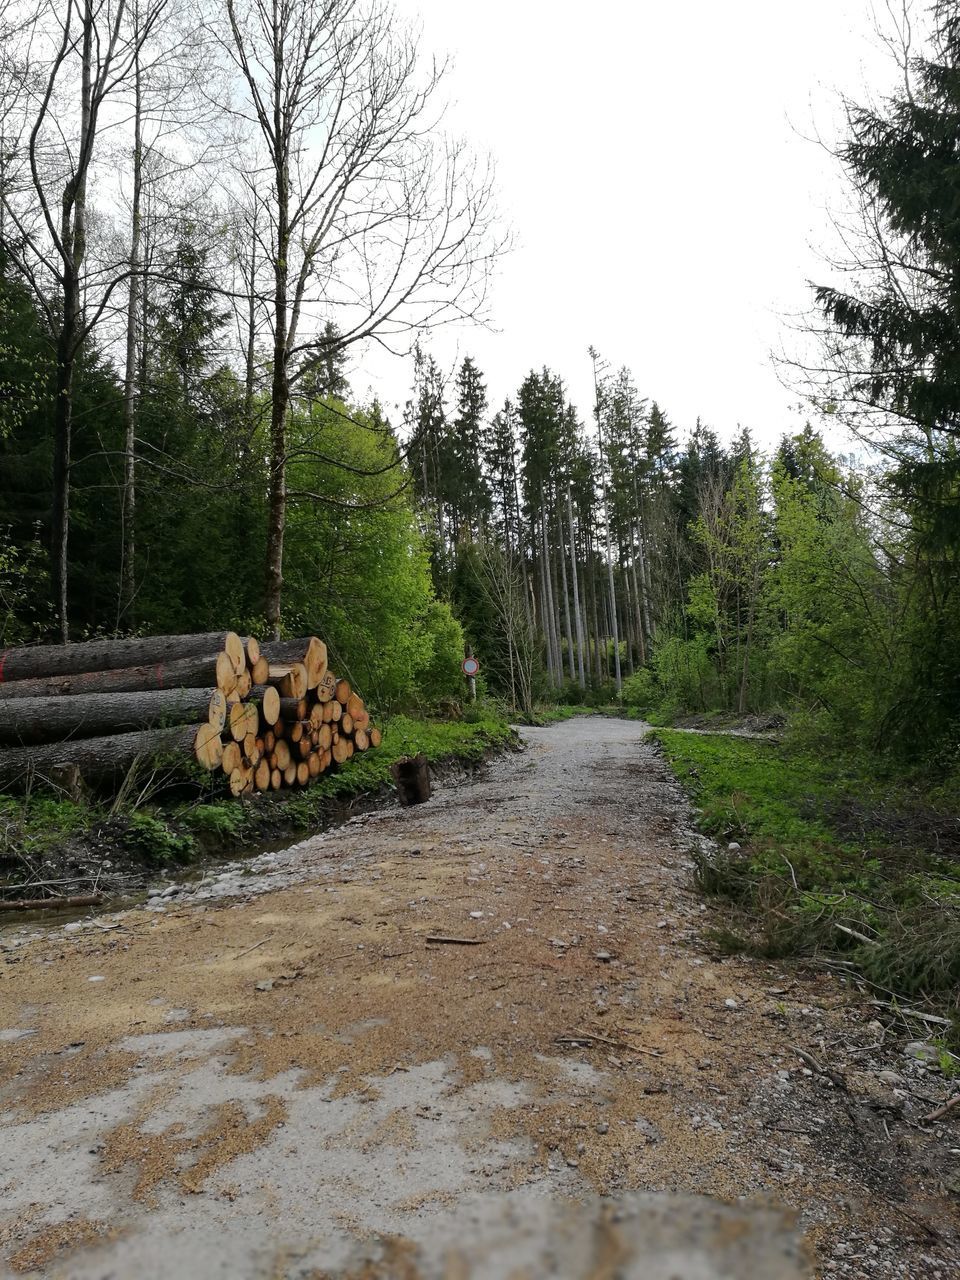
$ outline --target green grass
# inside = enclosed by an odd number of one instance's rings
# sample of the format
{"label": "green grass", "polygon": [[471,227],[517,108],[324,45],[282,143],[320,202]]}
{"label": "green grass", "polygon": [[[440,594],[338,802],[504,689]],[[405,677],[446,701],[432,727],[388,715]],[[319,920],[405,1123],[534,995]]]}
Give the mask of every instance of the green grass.
{"label": "green grass", "polygon": [[397,716],[385,723],[381,748],[356,754],[335,773],[324,775],[306,788],[260,795],[241,802],[222,795],[222,778],[204,775],[202,794],[187,801],[161,798],[131,810],[115,812],[100,804],[74,804],[37,793],[27,797],[0,796],[0,882],[22,880],[24,867],[44,857],[53,857],[72,839],[96,848],[108,827],[112,857],[150,866],[189,862],[204,853],[230,854],[273,835],[315,829],[339,802],[366,795],[374,795],[393,785],[389,767],[403,756],[422,753],[434,766],[450,760],[477,763],[489,751],[506,747],[514,736],[507,722],[487,713],[469,723],[454,721],[433,722]]}
{"label": "green grass", "polygon": [[[698,808],[698,826],[720,842],[717,853],[697,859],[701,888],[735,904],[731,927],[716,936],[727,947],[772,956],[821,951],[843,955],[879,986],[915,1000],[927,998],[941,1005],[952,1002],[960,979],[960,826],[954,813],[905,785],[878,778],[853,764],[804,753],[779,745],[724,736],[658,730],[653,735]],[[730,841],[740,844],[740,850],[727,850]]]}

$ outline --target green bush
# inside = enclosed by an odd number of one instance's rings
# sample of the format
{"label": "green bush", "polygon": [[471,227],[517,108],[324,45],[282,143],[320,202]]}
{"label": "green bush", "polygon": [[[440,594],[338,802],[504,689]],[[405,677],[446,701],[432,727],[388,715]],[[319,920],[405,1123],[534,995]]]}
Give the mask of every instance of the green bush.
{"label": "green bush", "polygon": [[641,710],[647,710],[657,704],[662,696],[655,673],[648,668],[642,668],[623,681],[622,692],[622,702],[626,707]]}
{"label": "green bush", "polygon": [[206,845],[216,847],[230,844],[242,835],[247,821],[246,806],[234,802],[206,804],[188,808],[180,814],[180,822],[186,826]]}
{"label": "green bush", "polygon": [[419,624],[418,632],[423,654],[428,655],[416,675],[417,692],[421,702],[429,705],[442,698],[461,697],[464,692],[464,679],[461,668],[464,652],[464,640],[462,628],[446,602],[432,601]]}
{"label": "green bush", "polygon": [[192,836],[178,834],[160,818],[141,810],[132,814],[127,821],[126,837],[129,844],[149,861],[161,864],[175,861],[180,862],[189,861],[197,852],[196,844]]}

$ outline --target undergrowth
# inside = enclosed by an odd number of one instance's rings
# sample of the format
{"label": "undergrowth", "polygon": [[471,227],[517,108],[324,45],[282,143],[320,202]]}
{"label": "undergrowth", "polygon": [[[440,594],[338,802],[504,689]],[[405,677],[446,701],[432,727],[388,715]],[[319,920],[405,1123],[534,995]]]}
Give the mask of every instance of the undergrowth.
{"label": "undergrowth", "polygon": [[659,730],[653,735],[698,807],[698,826],[720,843],[718,849],[697,856],[697,876],[703,891],[723,897],[735,907],[730,927],[716,932],[715,941],[723,948],[772,958],[820,951],[848,963],[883,991],[958,1012],[960,983],[960,825],[955,808],[943,807],[943,791],[933,799],[915,785],[875,776],[849,760],[841,762],[776,744],[736,738]]}
{"label": "undergrowth", "polygon": [[328,818],[332,805],[393,787],[390,766],[403,756],[422,753],[433,765],[452,760],[478,763],[489,750],[506,746],[514,736],[507,722],[489,713],[464,721],[426,721],[398,715],[385,723],[381,748],[356,754],[336,771],[322,776],[306,788],[259,795],[239,800],[224,796],[220,775],[198,777],[189,787],[189,798],[184,798],[182,789],[159,796],[130,787],[129,796],[152,795],[146,803],[133,798],[123,805],[96,802],[76,803],[36,791],[27,796],[0,796],[0,884],[22,880],[25,872],[65,854],[68,848],[83,846],[88,852],[109,847],[111,856],[150,867],[189,862],[205,853],[228,854],[269,835],[314,830]]}

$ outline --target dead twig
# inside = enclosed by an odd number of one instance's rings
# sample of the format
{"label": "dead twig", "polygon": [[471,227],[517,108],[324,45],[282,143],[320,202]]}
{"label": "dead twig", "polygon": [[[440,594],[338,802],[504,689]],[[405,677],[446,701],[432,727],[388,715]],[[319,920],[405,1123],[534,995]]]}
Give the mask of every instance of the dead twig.
{"label": "dead twig", "polygon": [[636,1045],[624,1040],[616,1040],[597,1034],[582,1030],[555,1037],[555,1043],[562,1044],[581,1044],[593,1042],[653,1057],[659,1057],[663,1055],[660,1051],[652,1050]]}
{"label": "dead twig", "polygon": [[234,957],[234,960],[239,960],[270,941],[273,936],[272,934],[247,948]]}
{"label": "dead twig", "polygon": [[823,1066],[815,1057],[806,1051],[796,1046],[791,1046],[792,1051],[797,1054],[810,1070],[816,1074],[828,1079],[838,1088],[846,1092],[848,1088],[845,1078],[839,1073],[834,1071],[828,1067]]}
{"label": "dead twig", "polygon": [[439,935],[428,935],[425,940],[426,943],[440,944],[461,945],[469,946],[485,944],[486,939],[468,938]]}

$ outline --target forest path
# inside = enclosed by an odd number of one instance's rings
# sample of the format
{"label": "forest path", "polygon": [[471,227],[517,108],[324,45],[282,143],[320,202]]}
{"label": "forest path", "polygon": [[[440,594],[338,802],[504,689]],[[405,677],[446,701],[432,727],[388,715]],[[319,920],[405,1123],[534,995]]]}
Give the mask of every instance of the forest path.
{"label": "forest path", "polygon": [[[848,1071],[849,1094],[805,1070],[792,1046],[856,1067],[875,1035],[856,993],[829,977],[788,974],[763,962],[717,957],[704,934],[711,912],[692,889],[689,814],[684,796],[637,722],[580,718],[524,733],[526,755],[499,758],[478,779],[440,789],[426,805],[367,814],[179,898],[45,933],[0,956],[0,1274],[90,1277],[316,1277],[331,1274],[372,1231],[440,1250],[476,1234],[484,1249],[522,1223],[561,1235],[577,1218],[562,1199],[672,1192],[676,1200],[630,1201],[630,1212],[666,1259],[662,1273],[649,1255],[626,1270],[606,1230],[578,1231],[590,1255],[579,1270],[561,1248],[558,1272],[536,1265],[529,1274],[784,1278],[804,1274],[775,1205],[791,1208],[822,1273],[834,1277],[955,1276],[957,1211],[923,1163],[931,1139],[899,1123],[871,1072]],[[408,1253],[363,1276],[455,1274],[411,1267]],[[683,1195],[752,1202],[715,1212]],[[504,1260],[477,1275],[506,1276]]]}

